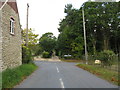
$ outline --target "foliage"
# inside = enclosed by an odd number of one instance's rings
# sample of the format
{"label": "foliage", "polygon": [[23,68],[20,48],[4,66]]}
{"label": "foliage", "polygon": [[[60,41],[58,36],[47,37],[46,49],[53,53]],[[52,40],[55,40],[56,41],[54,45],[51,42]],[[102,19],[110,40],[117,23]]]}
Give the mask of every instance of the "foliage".
{"label": "foliage", "polygon": [[68,60],[73,58],[73,56],[68,54],[69,55],[64,55],[63,58],[67,60],[68,58]]}
{"label": "foliage", "polygon": [[37,43],[34,47],[34,56],[40,56],[38,55],[42,54],[43,50],[41,46],[38,44]]}
{"label": "foliage", "polygon": [[49,52],[43,52],[42,55],[43,58],[50,58],[51,56]]}
{"label": "foliage", "polygon": [[[99,51],[111,49],[111,46],[117,47],[113,45],[116,45],[110,44],[114,42],[111,37],[113,36],[114,32],[118,31],[119,26],[118,28],[119,23],[118,22],[118,15],[119,17],[118,11],[119,13],[118,8],[118,3],[116,2],[98,2],[100,3],[96,2],[88,2],[84,4],[85,16],[85,20],[87,28],[86,26],[87,35],[87,39],[88,45],[92,45],[93,47],[94,55],[96,50]],[[91,51],[91,47],[89,48],[88,46],[88,50]],[[114,8],[115,7],[117,8]]]}
{"label": "foliage", "polygon": [[99,52],[100,52],[104,50],[111,50],[116,53],[120,58],[120,27],[119,23],[120,15],[120,8],[119,6],[120,2],[85,2],[80,9],[77,9],[73,8],[71,4],[66,5],[64,11],[66,15],[64,19],[63,18],[59,24],[60,28],[59,26],[58,30],[60,33],[58,37],[57,46],[57,51],[59,51],[59,54],[61,57],[66,54],[70,54],[76,58],[81,58],[81,57],[84,53],[84,42],[83,27],[82,8],[84,9],[85,17],[85,24],[87,44],[87,48],[89,55],[93,55],[96,56],[98,51]]}
{"label": "foliage", "polygon": [[22,46],[22,62],[23,64],[27,64],[32,62],[32,56],[31,49],[27,48],[26,46]]}
{"label": "foliage", "polygon": [[[29,40],[28,45],[37,44],[38,40],[38,38],[37,40],[38,34],[34,34],[33,32],[34,30],[30,28],[28,31],[28,36]],[[23,42],[25,45],[26,37],[26,30],[25,28],[22,32],[22,36],[24,41]]]}
{"label": "foliage", "polygon": [[69,4],[65,6],[65,13],[67,14],[65,18],[66,19],[61,20],[61,21],[59,25],[60,27],[58,29],[60,33],[58,37],[58,39],[57,48],[59,52],[61,57],[64,55],[69,54],[70,54],[75,58],[81,57],[83,49],[83,39],[82,35],[83,37],[82,30],[82,17],[79,10],[73,8],[71,4]]}
{"label": "foliage", "polygon": [[33,71],[37,69],[37,66],[33,64],[24,64],[16,68],[12,69],[8,69],[2,72],[2,88],[12,88],[19,83],[25,78],[30,75]]}
{"label": "foliage", "polygon": [[115,54],[113,51],[107,50],[103,50],[105,51],[101,51],[98,56],[99,60],[103,60],[102,61],[104,65],[112,65],[112,64],[114,60],[114,58],[112,58],[116,55]]}
{"label": "foliage", "polygon": [[[38,34],[34,34],[34,32],[33,34],[34,30],[30,28],[28,31],[28,48],[30,48],[32,52],[33,56],[34,55],[37,53],[38,53],[39,48],[37,44],[38,44]],[[26,39],[26,30],[25,28],[22,32],[23,44],[24,45],[25,45]]]}
{"label": "foliage", "polygon": [[113,83],[117,85],[120,85],[120,82],[118,78],[119,74],[116,72],[111,71],[107,69],[95,66],[83,64],[77,64],[77,66],[92,73],[104,79],[108,80],[108,81]]}
{"label": "foliage", "polygon": [[54,49],[55,51],[56,41],[57,41],[55,36],[52,35],[54,34],[49,32],[44,34],[43,34],[41,38],[39,40],[39,46],[41,47],[42,51],[48,52],[51,56]]}
{"label": "foliage", "polygon": [[0,90],[2,87],[2,73],[0,71]]}

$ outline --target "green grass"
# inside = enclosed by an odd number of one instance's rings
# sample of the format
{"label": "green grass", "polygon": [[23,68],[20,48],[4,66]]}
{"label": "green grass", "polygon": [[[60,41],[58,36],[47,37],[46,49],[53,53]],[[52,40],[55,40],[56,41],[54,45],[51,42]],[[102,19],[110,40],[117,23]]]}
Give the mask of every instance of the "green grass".
{"label": "green grass", "polygon": [[8,69],[2,72],[2,88],[12,88],[16,85],[18,84],[24,79],[28,76],[34,71],[37,69],[37,66],[33,64],[24,64],[16,68],[12,69]]}
{"label": "green grass", "polygon": [[1,90],[2,86],[2,73],[0,71],[0,90]]}
{"label": "green grass", "polygon": [[77,66],[92,73],[100,77],[101,78],[102,78],[114,84],[119,85],[120,85],[120,80],[119,82],[118,75],[119,77],[120,79],[120,76],[117,74],[119,73],[115,71],[111,71],[107,69],[100,67],[90,65],[82,64],[77,64]]}

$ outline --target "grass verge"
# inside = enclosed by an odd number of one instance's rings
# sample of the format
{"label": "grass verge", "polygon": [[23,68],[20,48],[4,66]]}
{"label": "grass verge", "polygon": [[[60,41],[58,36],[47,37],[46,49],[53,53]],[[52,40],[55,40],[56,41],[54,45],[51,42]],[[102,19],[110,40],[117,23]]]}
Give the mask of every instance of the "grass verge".
{"label": "grass verge", "polygon": [[24,79],[28,76],[34,71],[38,68],[37,67],[35,64],[24,64],[16,68],[12,69],[8,69],[2,72],[2,88],[12,88],[16,85],[18,84]]}
{"label": "grass verge", "polygon": [[2,73],[0,71],[0,90],[1,90],[2,86]]}
{"label": "grass verge", "polygon": [[101,78],[102,78],[114,84],[119,85],[120,85],[120,82],[118,78],[120,78],[120,75],[119,77],[118,72],[114,71],[111,71],[107,69],[101,67],[89,65],[83,64],[78,64],[75,66],[77,66],[85,70],[89,71],[89,72],[98,76]]}
{"label": "grass verge", "polygon": [[66,62],[81,62],[81,60],[73,60],[67,59],[69,60],[65,59],[67,60],[64,59],[61,59],[61,61]]}

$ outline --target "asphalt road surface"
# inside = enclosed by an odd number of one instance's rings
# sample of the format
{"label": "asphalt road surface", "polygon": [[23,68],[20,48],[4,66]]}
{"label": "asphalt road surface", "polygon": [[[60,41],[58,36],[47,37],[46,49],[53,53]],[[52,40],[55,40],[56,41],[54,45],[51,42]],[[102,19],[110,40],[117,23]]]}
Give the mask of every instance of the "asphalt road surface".
{"label": "asphalt road surface", "polygon": [[26,79],[19,85],[18,85],[14,88],[116,88],[118,87],[104,80],[99,78],[92,74],[86,71],[75,66],[76,63],[71,63],[56,61],[58,62],[51,61],[53,62],[47,61],[35,61],[36,65],[40,66],[39,67],[35,72]]}

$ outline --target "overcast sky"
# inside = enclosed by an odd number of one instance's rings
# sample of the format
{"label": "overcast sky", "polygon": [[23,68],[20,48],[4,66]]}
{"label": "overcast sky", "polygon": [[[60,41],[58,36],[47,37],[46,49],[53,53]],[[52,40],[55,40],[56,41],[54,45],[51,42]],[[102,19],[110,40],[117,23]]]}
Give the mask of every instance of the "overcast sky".
{"label": "overcast sky", "polygon": [[17,0],[18,7],[19,11],[20,21],[21,24],[23,29],[26,28],[26,13],[27,3],[29,3],[29,28],[31,28],[35,30],[34,33],[39,34],[40,36],[45,33],[48,32],[54,32],[52,33],[56,36],[58,36],[59,33],[57,28],[59,27],[59,23],[61,19],[63,19],[65,15],[64,13],[64,9],[66,4],[72,4],[74,8],[75,8],[79,9],[84,2],[88,0]]}
{"label": "overcast sky", "polygon": [[53,34],[57,37],[59,33],[57,27],[58,29],[60,20],[64,18],[65,16],[64,11],[65,5],[70,4],[72,4],[74,8],[75,8],[79,9],[83,3],[87,1],[88,0],[17,0],[18,7],[20,19],[20,23],[21,23],[23,29],[26,28],[26,15],[27,9],[26,11],[27,5],[28,2],[29,4],[29,28],[31,28],[35,30],[34,33],[39,34],[39,36],[40,36],[45,33],[48,32],[53,32]]}

